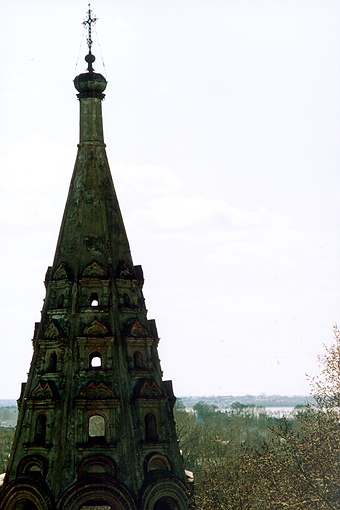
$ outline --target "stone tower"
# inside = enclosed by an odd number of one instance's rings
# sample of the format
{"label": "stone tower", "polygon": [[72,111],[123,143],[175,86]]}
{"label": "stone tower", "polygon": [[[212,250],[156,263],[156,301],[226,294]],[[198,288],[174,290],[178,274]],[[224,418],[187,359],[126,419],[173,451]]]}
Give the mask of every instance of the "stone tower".
{"label": "stone tower", "polygon": [[87,22],[89,53],[86,57],[88,70],[74,79],[80,106],[80,142],[52,267],[48,268],[45,280],[46,292],[40,323],[36,324],[33,341],[33,355],[29,373],[18,401],[19,414],[15,438],[3,487],[0,493],[0,509],[5,510],[186,510],[188,506],[188,486],[178,445],[173,415],[174,397],[171,381],[163,381],[157,350],[158,338],[155,320],[148,320],[142,291],[143,275],[141,266],[134,266],[106,155],[102,121],[102,102],[107,82],[103,76],[93,70],[94,57],[91,52],[91,24],[94,20],[89,9]]}

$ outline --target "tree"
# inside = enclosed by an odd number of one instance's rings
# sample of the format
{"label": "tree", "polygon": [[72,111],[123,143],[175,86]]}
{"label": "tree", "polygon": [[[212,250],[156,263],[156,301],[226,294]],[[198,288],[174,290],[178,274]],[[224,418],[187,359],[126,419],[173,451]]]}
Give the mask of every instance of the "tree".
{"label": "tree", "polygon": [[223,413],[203,402],[195,404],[195,415],[181,411],[176,419],[180,432],[179,436],[186,467],[195,473],[195,503],[199,510],[287,510],[340,510],[340,413],[340,332],[336,327],[334,344],[326,348],[324,354],[320,356],[320,375],[311,379],[311,387],[317,404],[296,409],[294,415],[285,418],[269,417],[264,410],[237,404],[227,413]]}
{"label": "tree", "polygon": [[194,405],[195,413],[189,413],[175,407],[176,426],[186,468],[194,472],[195,484],[195,503],[198,510],[213,510],[217,508],[225,510],[251,510],[253,487],[258,477],[257,472],[255,446],[261,449],[263,444],[263,439],[269,430],[269,423],[273,423],[274,419],[265,414],[261,409],[260,413],[254,408],[245,407],[233,409],[227,413],[219,411],[215,406],[211,406],[203,402]]}
{"label": "tree", "polygon": [[291,420],[286,419],[273,429],[273,436],[268,448],[259,454],[258,461],[258,467],[259,483],[255,486],[254,499],[254,510],[269,508],[273,510],[297,509],[302,510],[335,510],[340,508],[339,477],[340,462],[339,431],[338,417],[333,411],[329,413],[317,408],[309,407]]}
{"label": "tree", "polygon": [[198,401],[193,407],[193,409],[199,419],[202,420],[210,416],[218,411],[218,407],[216,405],[212,404],[208,404],[203,401]]}
{"label": "tree", "polygon": [[335,331],[335,341],[331,346],[325,347],[325,353],[319,356],[320,368],[320,374],[310,379],[312,392],[316,402],[315,406],[310,405],[298,411],[292,420],[286,419],[273,429],[273,436],[268,449],[259,456],[259,483],[254,494],[255,510],[266,508],[274,510],[294,509],[305,510],[340,510],[340,486],[339,482],[340,462],[340,443],[339,439],[340,429],[340,332],[336,326]]}
{"label": "tree", "polygon": [[10,453],[11,447],[13,441],[15,429],[13,428],[0,428],[0,474],[5,472],[7,463],[8,457]]}
{"label": "tree", "polygon": [[319,375],[309,378],[311,383],[312,392],[315,399],[320,407],[330,409],[328,408],[340,409],[340,330],[336,324],[334,327],[334,342],[329,346],[324,346],[325,352],[318,356],[320,371]]}

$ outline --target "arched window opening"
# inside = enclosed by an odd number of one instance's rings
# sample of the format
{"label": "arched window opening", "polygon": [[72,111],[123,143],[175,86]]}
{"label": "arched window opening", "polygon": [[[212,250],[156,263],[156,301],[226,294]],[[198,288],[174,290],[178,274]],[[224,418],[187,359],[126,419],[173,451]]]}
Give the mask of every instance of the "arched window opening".
{"label": "arched window opening", "polygon": [[141,352],[139,351],[135,351],[133,355],[134,365],[135,368],[143,368],[143,357]]}
{"label": "arched window opening", "polygon": [[46,439],[46,427],[47,419],[45,414],[39,414],[36,421],[35,434],[35,442],[39,445],[45,445]]}
{"label": "arched window opening", "polygon": [[151,413],[147,413],[145,416],[145,441],[148,442],[152,442],[157,441],[158,438],[156,420],[155,415]]}
{"label": "arched window opening", "polygon": [[153,510],[179,510],[179,506],[178,504],[173,498],[164,496],[166,497],[164,497],[160,498],[155,504],[153,508]]}
{"label": "arched window opening", "polygon": [[99,415],[92,415],[89,419],[89,430],[88,428],[90,442],[91,441],[98,440],[104,441],[105,440],[106,428],[105,418],[103,416]]}
{"label": "arched window opening", "polygon": [[48,371],[53,372],[55,372],[57,368],[57,355],[54,351],[53,353],[51,353],[48,366]]}
{"label": "arched window opening", "polygon": [[112,510],[112,508],[110,505],[106,505],[105,502],[99,501],[95,500],[97,501],[91,501],[87,504],[86,505],[81,507],[81,510]]}
{"label": "arched window opening", "polygon": [[90,368],[95,369],[97,369],[102,367],[102,360],[101,353],[97,352],[95,352],[90,354],[89,363]]}
{"label": "arched window opening", "polygon": [[14,507],[18,509],[19,510],[38,510],[37,506],[33,502],[26,500],[27,501],[23,501],[19,502],[19,504]]}
{"label": "arched window opening", "polygon": [[57,306],[59,308],[63,308],[64,306],[64,294],[62,294],[58,297]]}
{"label": "arched window opening", "polygon": [[90,303],[91,307],[95,307],[99,306],[99,300],[98,293],[92,293],[90,299]]}

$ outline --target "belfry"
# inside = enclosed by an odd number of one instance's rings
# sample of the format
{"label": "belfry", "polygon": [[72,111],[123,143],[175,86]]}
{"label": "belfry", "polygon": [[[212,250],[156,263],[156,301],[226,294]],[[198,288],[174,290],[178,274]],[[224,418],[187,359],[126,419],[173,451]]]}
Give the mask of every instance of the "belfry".
{"label": "belfry", "polygon": [[171,381],[163,381],[157,348],[158,338],[155,320],[148,320],[142,291],[143,285],[142,267],[133,265],[129,246],[107,159],[102,125],[102,102],[107,83],[105,77],[93,70],[95,58],[92,53],[91,25],[96,21],[89,6],[88,19],[84,22],[88,31],[87,71],[76,77],[74,81],[80,106],[80,136],[77,155],[52,266],[48,268],[45,280],[46,293],[40,321],[35,327],[33,342],[33,355],[29,372],[18,401],[19,413],[15,437],[3,486],[0,491],[0,510],[187,510],[189,503],[188,483],[177,441],[173,411],[175,401]]}

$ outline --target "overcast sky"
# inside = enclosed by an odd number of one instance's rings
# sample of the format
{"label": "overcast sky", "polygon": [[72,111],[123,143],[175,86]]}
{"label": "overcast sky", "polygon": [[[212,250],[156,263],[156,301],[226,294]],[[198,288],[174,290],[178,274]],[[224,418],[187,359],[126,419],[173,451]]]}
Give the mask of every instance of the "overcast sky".
{"label": "overcast sky", "polygon": [[[307,394],[310,388],[305,374],[317,371],[317,357],[332,340],[332,325],[340,320],[340,129],[340,1],[333,0],[97,0],[91,5],[98,18],[92,51],[97,57],[95,68],[109,80],[103,105],[105,138],[111,168],[131,246],[134,263],[143,265],[145,280],[144,292],[149,318],[155,318],[161,339],[159,350],[165,379],[172,379],[176,395]],[[78,138],[78,102],[72,79],[85,69],[86,43],[81,23],[86,14],[87,1],[14,0],[2,6],[2,29],[0,35],[2,54],[0,149],[1,180],[0,199],[0,319],[1,325],[0,398],[17,398],[31,361],[34,323],[39,321],[44,295],[43,281],[47,267],[51,265],[76,154]]]}

